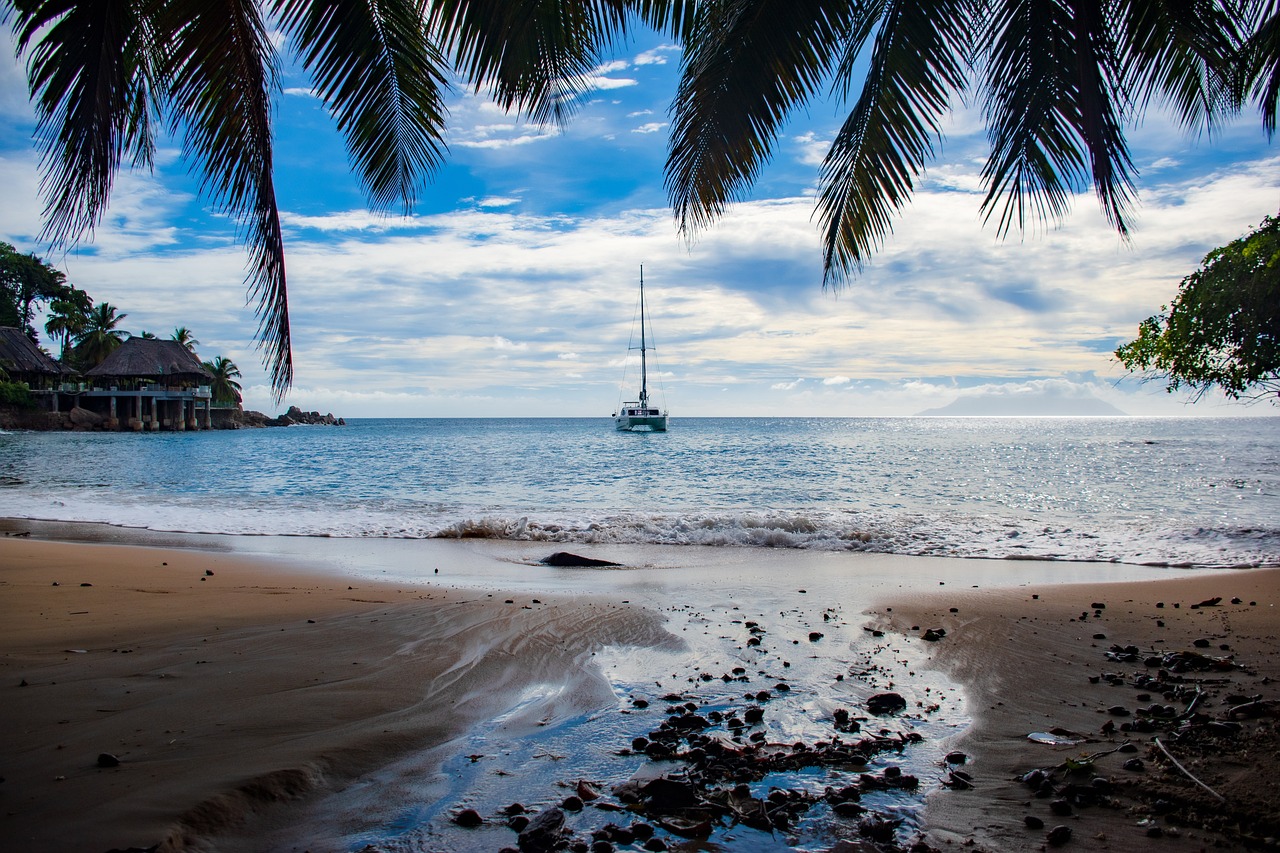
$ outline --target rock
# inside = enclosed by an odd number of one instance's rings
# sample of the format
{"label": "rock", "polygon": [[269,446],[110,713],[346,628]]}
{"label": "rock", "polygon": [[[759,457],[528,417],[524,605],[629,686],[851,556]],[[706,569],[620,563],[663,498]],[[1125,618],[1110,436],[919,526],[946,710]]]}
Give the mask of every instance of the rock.
{"label": "rock", "polygon": [[557,552],[539,561],[545,565],[560,567],[587,567],[620,566],[618,563],[581,556],[567,552]]}
{"label": "rock", "polygon": [[1070,827],[1063,825],[1059,825],[1050,830],[1047,836],[1047,840],[1050,845],[1059,846],[1068,842],[1072,836],[1072,831]]}
{"label": "rock", "polygon": [[97,766],[101,768],[113,768],[120,766],[120,760],[113,754],[107,753],[103,753],[98,755],[96,762]]}
{"label": "rock", "polygon": [[69,413],[70,422],[77,427],[88,429],[96,428],[102,424],[106,420],[103,416],[82,407],[76,406],[71,409]]}
{"label": "rock", "polygon": [[1027,828],[1034,830],[1044,829],[1044,821],[1039,817],[1032,815],[1026,815],[1023,820]]}
{"label": "rock", "polygon": [[1050,802],[1049,807],[1052,813],[1058,816],[1068,816],[1072,814],[1073,810],[1070,802],[1065,799],[1057,799]]}
{"label": "rock", "polygon": [[575,795],[571,795],[563,800],[561,804],[561,808],[566,811],[575,812],[581,811],[584,807],[584,803],[582,799]]}
{"label": "rock", "polygon": [[923,641],[935,642],[941,640],[946,634],[945,630],[940,628],[931,628],[926,630],[922,636]]}
{"label": "rock", "polygon": [[946,755],[944,760],[948,764],[964,765],[967,761],[967,756],[964,752],[955,751]]}
{"label": "rock", "polygon": [[824,633],[816,631],[812,631],[808,635],[810,642],[816,642],[824,637]]}
{"label": "rock", "polygon": [[470,828],[480,826],[484,821],[480,814],[474,808],[466,808],[456,813],[453,817],[453,822],[460,826]]}
{"label": "rock", "polygon": [[867,709],[869,713],[880,716],[896,713],[906,708],[906,701],[901,695],[894,692],[873,695],[867,701]]}
{"label": "rock", "polygon": [[565,814],[561,809],[553,807],[541,812],[529,822],[519,834],[518,839],[519,850],[529,853],[548,853],[553,850],[559,840],[565,821]]}

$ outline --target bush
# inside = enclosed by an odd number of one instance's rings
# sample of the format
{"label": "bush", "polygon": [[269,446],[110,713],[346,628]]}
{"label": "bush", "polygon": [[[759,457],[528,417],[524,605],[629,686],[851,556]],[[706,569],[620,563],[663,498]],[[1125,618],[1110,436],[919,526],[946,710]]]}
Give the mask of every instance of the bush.
{"label": "bush", "polygon": [[25,408],[34,408],[35,400],[28,387],[25,383],[6,381],[0,380],[0,404]]}

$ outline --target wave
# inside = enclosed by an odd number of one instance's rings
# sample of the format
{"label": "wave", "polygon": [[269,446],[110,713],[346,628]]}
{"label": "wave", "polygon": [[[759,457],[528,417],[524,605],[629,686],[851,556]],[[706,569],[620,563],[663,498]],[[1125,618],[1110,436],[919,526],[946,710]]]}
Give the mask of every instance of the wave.
{"label": "wave", "polygon": [[0,516],[38,520],[98,523],[176,533],[406,539],[482,539],[579,544],[626,544],[795,549],[881,553],[939,557],[1113,562],[1180,567],[1243,567],[1280,566],[1280,528],[1233,525],[1200,525],[1106,517],[1072,518],[1069,523],[1047,522],[1045,516],[964,514],[959,512],[860,511],[577,512],[513,512],[504,508],[450,507],[387,501],[333,501],[320,503],[286,500],[229,501],[205,496],[170,496],[160,501],[142,496],[116,495],[94,499],[79,491],[33,499],[33,495],[0,489]]}

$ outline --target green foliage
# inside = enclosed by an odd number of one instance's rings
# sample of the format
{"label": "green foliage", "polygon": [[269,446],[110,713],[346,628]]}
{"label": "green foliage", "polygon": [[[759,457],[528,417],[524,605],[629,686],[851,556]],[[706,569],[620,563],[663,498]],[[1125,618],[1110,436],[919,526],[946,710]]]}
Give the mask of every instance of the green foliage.
{"label": "green foliage", "polygon": [[214,403],[226,403],[237,404],[241,402],[241,385],[234,379],[241,378],[241,373],[237,366],[229,359],[222,356],[217,356],[211,361],[203,362],[203,366],[214,376],[211,385],[212,398]]}
{"label": "green foliage", "polygon": [[22,328],[34,341],[35,331],[31,324],[36,303],[50,301],[58,298],[68,291],[64,274],[33,254],[21,254],[10,243],[0,242],[0,325]]}
{"label": "green foliage", "polygon": [[26,383],[7,381],[0,379],[0,405],[15,406],[25,408],[35,407],[35,400]]}
{"label": "green foliage", "polygon": [[1128,369],[1165,377],[1170,392],[1185,386],[1201,394],[1217,385],[1231,398],[1273,396],[1272,403],[1280,399],[1280,219],[1268,216],[1257,230],[1207,254],[1200,269],[1183,279],[1176,300],[1160,314],[1141,321],[1138,338],[1116,349],[1116,356]]}
{"label": "green foliage", "polygon": [[107,302],[96,305],[89,315],[83,330],[77,339],[74,351],[74,358],[83,369],[89,369],[100,364],[119,346],[130,333],[116,328],[128,314],[118,314],[116,308]]}

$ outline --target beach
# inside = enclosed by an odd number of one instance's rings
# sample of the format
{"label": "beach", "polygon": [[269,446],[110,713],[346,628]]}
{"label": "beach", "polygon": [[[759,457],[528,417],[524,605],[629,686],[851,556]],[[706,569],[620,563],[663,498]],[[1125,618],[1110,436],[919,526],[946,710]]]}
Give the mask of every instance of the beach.
{"label": "beach", "polygon": [[[1014,776],[1121,743],[1121,734],[1101,735],[1111,705],[1138,706],[1133,689],[1090,683],[1089,676],[1144,668],[1105,660],[1110,644],[1177,650],[1209,637],[1214,655],[1233,655],[1246,669],[1229,673],[1236,692],[1276,699],[1280,570],[1188,573],[1139,567],[1023,565],[1016,562],[759,552],[714,557],[742,563],[727,592],[705,566],[687,565],[679,594],[706,589],[695,607],[659,588],[646,598],[632,578],[671,570],[651,558],[697,564],[698,549],[651,551],[642,567],[561,581],[527,567],[528,544],[488,543],[479,557],[463,543],[427,543],[444,579],[376,580],[363,573],[232,551],[56,541],[7,534],[0,542],[0,682],[4,688],[1,848],[99,851],[160,845],[159,850],[349,849],[353,839],[404,814],[403,801],[442,803],[411,834],[373,833],[377,850],[498,849],[516,836],[499,823],[468,835],[448,822],[454,808],[484,805],[488,780],[516,774],[530,803],[555,803],[557,781],[574,779],[573,766],[490,768],[474,788],[459,787],[457,765],[485,768],[500,740],[543,737],[594,713],[615,734],[633,723],[635,686],[653,680],[652,700],[676,685],[690,694],[702,685],[672,664],[719,674],[725,649],[758,662],[764,678],[787,677],[800,706],[777,705],[776,727],[814,732],[846,690],[861,660],[909,660],[908,672],[868,687],[950,691],[929,756],[961,750],[972,789],[947,788],[943,765],[922,782],[918,832],[930,844],[1013,850],[1044,844],[1045,832],[1024,827],[1027,812],[1074,829],[1074,849],[1187,849],[1244,843],[1235,829],[1177,827],[1161,817],[1150,825],[1136,799],[1056,818]],[[1205,764],[1198,775],[1246,811],[1276,801],[1275,743],[1263,731],[1254,754]],[[771,598],[779,617],[763,648],[733,652],[742,616]],[[840,558],[868,558],[866,606],[852,605]],[[756,580],[745,567],[780,563],[812,589]],[[1051,728],[1086,734],[1089,742],[1062,748],[1030,742],[1027,734]],[[1117,753],[1098,760],[1098,767],[1121,782],[1126,778]],[[1177,789],[1177,779],[1148,758],[1148,774]],[[810,655],[799,652],[816,623],[825,633]],[[1084,586],[1034,580],[1049,576],[1094,578]],[[702,647],[687,634],[692,626],[720,644]],[[946,630],[939,642],[920,639],[930,626]],[[1217,695],[1201,707],[1220,714],[1225,700]],[[1145,758],[1151,736],[1133,735]],[[622,779],[642,756],[623,759]],[[1266,714],[1249,727],[1274,726]],[[1191,607],[1218,595],[1218,606]],[[1153,824],[1172,830],[1151,839]],[[1127,574],[1141,582],[1108,583]]]}

